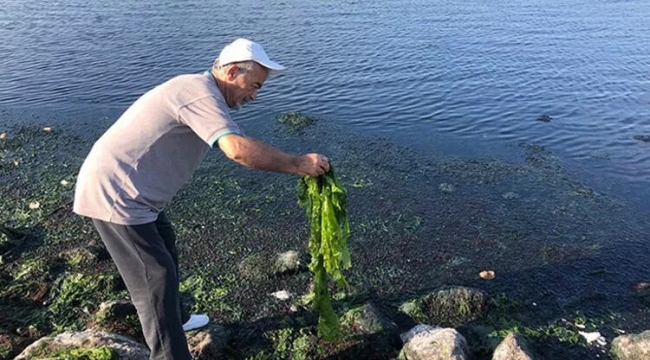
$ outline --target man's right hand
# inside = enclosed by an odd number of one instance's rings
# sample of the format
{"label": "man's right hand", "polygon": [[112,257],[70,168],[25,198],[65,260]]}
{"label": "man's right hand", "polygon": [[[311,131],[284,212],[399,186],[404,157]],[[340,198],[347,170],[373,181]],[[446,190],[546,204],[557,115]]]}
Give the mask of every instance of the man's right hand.
{"label": "man's right hand", "polygon": [[327,157],[323,155],[314,153],[298,156],[298,174],[302,176],[306,175],[316,177],[324,174],[329,171],[329,161]]}

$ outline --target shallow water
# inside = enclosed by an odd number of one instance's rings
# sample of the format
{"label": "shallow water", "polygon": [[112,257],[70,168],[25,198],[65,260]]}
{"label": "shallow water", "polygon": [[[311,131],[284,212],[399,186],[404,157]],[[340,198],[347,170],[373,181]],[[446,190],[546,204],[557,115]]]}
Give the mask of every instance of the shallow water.
{"label": "shallow water", "polygon": [[[55,114],[64,122],[76,117],[90,122],[108,110],[113,118],[144,91],[175,74],[201,71],[208,67],[223,45],[239,35],[262,42],[271,56],[289,67],[289,72],[267,83],[258,103],[236,115],[241,122],[266,119],[280,112],[298,110],[327,118],[360,131],[389,136],[396,141],[441,154],[508,157],[508,145],[518,141],[535,142],[555,152],[594,187],[628,197],[647,199],[650,170],[650,145],[633,139],[633,135],[650,134],[650,81],[648,77],[650,25],[646,18],[650,5],[647,1],[535,1],[524,5],[515,2],[487,3],[479,1],[456,3],[393,0],[375,3],[352,1],[342,3],[283,1],[260,2],[138,1],[109,2],[70,0],[41,4],[13,0],[4,2],[0,10],[0,105],[2,109]],[[24,121],[29,115],[1,119],[9,124]],[[543,114],[553,118],[549,123],[536,121]]]}

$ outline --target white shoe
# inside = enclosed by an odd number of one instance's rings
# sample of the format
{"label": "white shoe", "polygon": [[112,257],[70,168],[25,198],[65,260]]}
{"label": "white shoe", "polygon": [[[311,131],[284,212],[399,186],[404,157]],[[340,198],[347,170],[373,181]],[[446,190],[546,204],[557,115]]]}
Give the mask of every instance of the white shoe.
{"label": "white shoe", "polygon": [[184,331],[188,331],[200,328],[206,326],[209,322],[209,317],[205,314],[193,314],[187,322],[182,326]]}

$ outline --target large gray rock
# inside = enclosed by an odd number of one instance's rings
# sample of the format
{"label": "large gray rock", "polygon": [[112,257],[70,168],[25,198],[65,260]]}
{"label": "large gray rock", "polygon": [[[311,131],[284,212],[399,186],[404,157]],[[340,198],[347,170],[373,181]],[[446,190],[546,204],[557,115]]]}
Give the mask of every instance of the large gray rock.
{"label": "large gray rock", "polygon": [[[66,332],[54,337],[45,337],[28,346],[15,360],[31,360],[47,358],[47,355],[65,349],[71,349],[86,348],[91,349],[106,346],[112,349],[118,356],[119,360],[148,360],[150,352],[146,346],[122,335],[103,331],[88,330],[80,332]],[[220,359],[224,357],[223,352],[227,342],[227,334],[224,327],[216,324],[211,324],[199,330],[190,331],[185,334],[187,339],[189,350],[195,360],[209,360]]]}
{"label": "large gray rock", "polygon": [[427,325],[418,325],[400,336],[404,344],[400,355],[400,359],[411,360],[466,360],[469,358],[467,345],[464,337],[454,329],[434,327]]}
{"label": "large gray rock", "polygon": [[124,336],[113,333],[98,331],[87,330],[80,332],[65,332],[55,337],[48,337],[42,338],[30,345],[20,354],[14,360],[42,359],[47,357],[46,354],[65,349],[83,348],[87,348],[91,349],[106,346],[112,349],[118,356],[122,360],[148,360],[150,352],[145,346]]}
{"label": "large gray rock", "polygon": [[618,336],[612,342],[610,352],[611,358],[618,360],[645,360],[650,359],[650,329],[640,334],[634,334]]}
{"label": "large gray rock", "polygon": [[533,360],[534,358],[521,337],[512,333],[509,333],[500,344],[496,348],[493,355],[492,360]]}

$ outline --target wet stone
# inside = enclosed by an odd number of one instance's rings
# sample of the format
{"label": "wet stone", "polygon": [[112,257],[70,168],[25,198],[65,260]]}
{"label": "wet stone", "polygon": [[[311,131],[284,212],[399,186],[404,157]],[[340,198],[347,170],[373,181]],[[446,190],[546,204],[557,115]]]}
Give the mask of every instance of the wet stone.
{"label": "wet stone", "polygon": [[280,275],[290,273],[295,273],[299,271],[302,263],[300,253],[296,251],[289,251],[277,254],[274,266],[273,274]]}
{"label": "wet stone", "polygon": [[54,353],[66,349],[92,349],[106,346],[116,353],[119,359],[128,360],[147,360],[149,357],[149,350],[144,345],[118,334],[101,331],[86,330],[81,332],[70,331],[60,334],[55,337],[48,337],[42,338],[26,348],[15,360],[41,359],[46,358],[48,353]]}
{"label": "wet stone", "polygon": [[531,360],[535,359],[528,347],[520,336],[512,333],[509,333],[497,347],[494,352],[492,360]]}
{"label": "wet stone", "polygon": [[385,333],[397,329],[397,325],[383,316],[374,305],[368,303],[360,307],[348,311],[343,317],[341,323],[344,325],[349,327],[354,333],[369,334],[374,334]]}
{"label": "wet stone", "polygon": [[94,317],[95,321],[89,326],[94,330],[98,330],[110,332],[126,334],[138,340],[142,339],[142,333],[140,324],[135,306],[129,300],[117,300],[104,302],[100,306]]}
{"label": "wet stone", "polygon": [[99,321],[112,321],[121,319],[125,318],[130,315],[137,315],[135,307],[130,301],[126,300],[117,300],[113,301],[103,302],[100,306],[96,314],[96,319]]}
{"label": "wet stone", "polygon": [[464,337],[454,329],[435,327],[427,325],[418,325],[407,332],[402,334],[401,338],[404,344],[399,358],[411,360],[464,360],[469,359],[467,343]]}
{"label": "wet stone", "polygon": [[442,192],[447,193],[451,193],[455,191],[455,189],[454,185],[447,183],[441,183],[439,186],[439,190]]}
{"label": "wet stone", "polygon": [[477,289],[465,287],[449,287],[430,294],[423,298],[423,311],[430,319],[437,319],[439,323],[447,323],[451,324],[464,323],[476,319],[485,312],[488,296],[484,291]]}
{"label": "wet stone", "polygon": [[610,352],[611,358],[618,360],[635,360],[650,359],[650,330],[642,332],[644,333],[618,336],[612,342]]}
{"label": "wet stone", "polygon": [[519,195],[513,192],[508,192],[503,194],[502,193],[502,197],[507,200],[519,198]]}
{"label": "wet stone", "polygon": [[194,360],[205,360],[220,359],[224,357],[223,353],[228,340],[226,331],[223,326],[216,324],[210,324],[205,328],[187,332],[186,336],[190,352]]}

